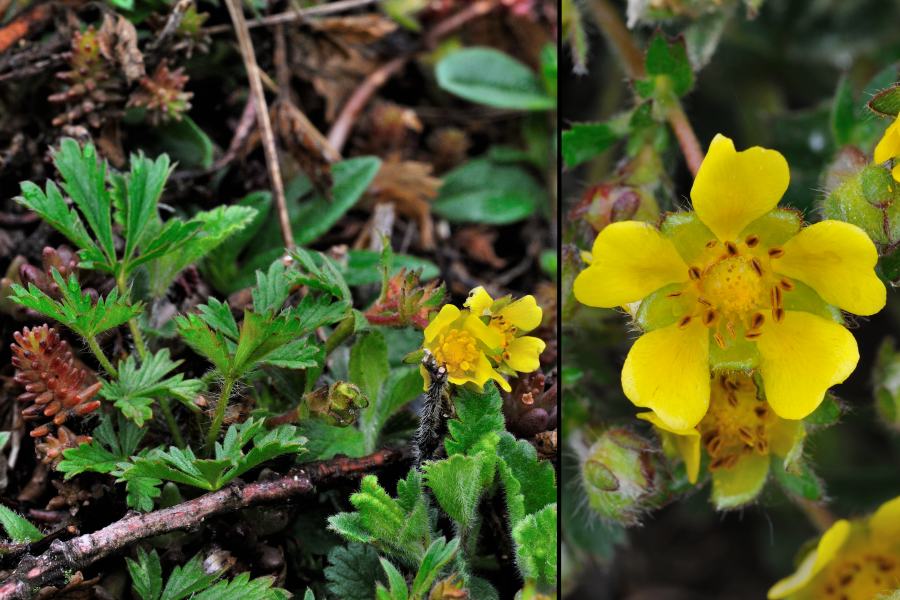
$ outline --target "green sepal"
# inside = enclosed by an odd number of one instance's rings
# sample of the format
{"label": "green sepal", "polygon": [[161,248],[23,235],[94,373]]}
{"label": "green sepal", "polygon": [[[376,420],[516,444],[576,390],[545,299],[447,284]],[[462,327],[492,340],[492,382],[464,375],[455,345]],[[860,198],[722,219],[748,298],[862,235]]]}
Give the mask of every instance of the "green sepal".
{"label": "green sepal", "polygon": [[752,234],[759,236],[762,247],[770,247],[782,245],[800,231],[802,224],[802,216],[798,211],[787,208],[776,208],[752,222],[744,229],[740,235],[741,239]]}
{"label": "green sepal", "polygon": [[772,472],[775,479],[789,495],[809,501],[819,501],[823,499],[825,494],[823,483],[814,473],[806,461],[797,461],[793,468],[788,468],[785,461],[776,456],[772,456],[771,461]]}
{"label": "green sepal", "polygon": [[728,510],[737,508],[754,500],[762,490],[766,482],[769,470],[769,457],[755,454],[750,454],[739,459],[733,467],[726,469],[719,469],[712,472],[712,500],[717,510]]}
{"label": "green sepal", "polygon": [[707,243],[716,240],[716,236],[699,218],[694,211],[671,213],[666,214],[660,226],[661,233],[672,242],[682,259],[689,265],[705,252]]}
{"label": "green sepal", "polygon": [[671,293],[680,291],[685,285],[681,283],[674,283],[659,289],[642,300],[635,315],[635,320],[643,331],[647,332],[665,327],[673,324],[686,314],[690,313],[694,307],[694,302],[683,295],[675,297],[668,297]]}

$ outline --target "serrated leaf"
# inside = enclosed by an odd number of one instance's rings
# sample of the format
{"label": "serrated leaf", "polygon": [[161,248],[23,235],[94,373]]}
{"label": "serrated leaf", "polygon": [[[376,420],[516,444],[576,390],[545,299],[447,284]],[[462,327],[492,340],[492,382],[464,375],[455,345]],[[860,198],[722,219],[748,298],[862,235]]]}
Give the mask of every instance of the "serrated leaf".
{"label": "serrated leaf", "polygon": [[175,316],[177,331],[186,344],[199,354],[205,357],[222,373],[227,373],[231,366],[231,355],[224,336],[220,333],[214,331],[196,314]]}
{"label": "serrated leaf", "polygon": [[161,596],[160,600],[181,600],[188,597],[197,598],[194,594],[209,587],[211,583],[218,578],[219,572],[214,572],[209,574],[204,571],[202,555],[197,554],[182,566],[176,566],[170,575]]}
{"label": "serrated leaf", "polygon": [[456,454],[447,459],[425,463],[422,467],[426,483],[433,493],[438,503],[445,512],[465,530],[471,526],[480,498],[485,491],[481,475],[485,460],[484,455],[470,456]]}
{"label": "serrated leaf", "polygon": [[683,96],[692,88],[694,81],[694,75],[683,40],[677,40],[673,42],[668,42],[662,33],[657,33],[652,39],[648,48],[645,59],[645,67],[647,74],[651,79],[655,76],[667,76],[671,82],[672,90],[678,96]]}
{"label": "serrated leaf", "polygon": [[469,222],[498,225],[510,224],[524,219],[534,214],[538,206],[545,206],[547,202],[546,191],[526,170],[519,166],[501,165],[480,157],[454,169],[445,175],[438,196],[432,204],[433,212],[453,222]]}
{"label": "serrated leaf", "polygon": [[26,519],[3,504],[0,504],[0,524],[13,542],[35,542],[44,538],[44,534]]}
{"label": "serrated leaf", "polygon": [[273,587],[275,581],[273,577],[267,576],[250,579],[250,574],[245,571],[230,581],[221,581],[206,589],[192,596],[192,600],[245,600],[249,599],[258,600],[287,600],[291,598],[291,594],[284,589]]}
{"label": "serrated leaf", "polygon": [[280,259],[272,262],[267,272],[257,271],[256,276],[256,285],[251,291],[254,312],[261,314],[273,314],[279,311],[290,293],[291,282],[286,272],[286,267]]}
{"label": "serrated leaf", "polygon": [[169,157],[163,154],[154,161],[141,154],[130,156],[130,171],[127,176],[118,179],[122,185],[117,187],[114,199],[118,199],[116,206],[120,214],[116,216],[117,221],[123,224],[125,241],[124,260],[129,260],[138,248],[141,247],[150,222],[157,218],[157,206],[165,184],[171,172]]}
{"label": "serrated leaf", "polygon": [[[408,600],[409,594],[405,579],[401,573],[387,560],[383,558],[379,558],[382,567],[387,576],[389,588],[388,592],[390,600]],[[379,585],[379,590],[380,597],[384,597],[383,590]]]}
{"label": "serrated leaf", "polygon": [[126,556],[126,563],[132,582],[133,591],[143,600],[159,600],[162,590],[163,581],[162,576],[162,569],[158,554],[154,549],[149,554],[142,548],[138,548],[137,562]]}
{"label": "serrated leaf", "polygon": [[260,361],[260,364],[289,369],[305,369],[318,366],[320,357],[324,355],[321,347],[311,342],[309,338],[304,338],[289,343],[270,353],[266,357]]}
{"label": "serrated leaf", "polygon": [[512,536],[516,546],[517,563],[525,578],[534,578],[542,585],[555,586],[557,578],[557,505],[554,503],[527,517],[513,528]]}
{"label": "serrated leaf", "polygon": [[309,440],[307,446],[309,460],[327,460],[339,454],[343,454],[352,457],[359,457],[366,454],[366,448],[363,434],[360,430],[353,427],[338,427],[317,419],[308,419],[298,423],[299,431]]}
{"label": "serrated leaf", "polygon": [[325,577],[327,581],[327,590],[335,597],[344,600],[373,600],[375,596],[375,582],[383,578],[383,571],[380,565],[377,553],[371,546],[360,544],[350,544],[346,547],[336,547],[328,555],[329,566],[324,569]]}
{"label": "serrated leaf", "polygon": [[117,469],[119,463],[127,461],[137,448],[146,431],[118,415],[117,428],[113,428],[113,419],[108,415],[104,415],[92,433],[92,441],[88,444],[84,444],[63,451],[63,459],[57,467],[58,471],[65,473],[65,480],[83,472],[111,473]]}
{"label": "serrated leaf", "polygon": [[553,110],[556,106],[556,99],[549,95],[534,72],[527,66],[508,55],[495,49],[484,47],[472,47],[459,50],[448,55],[439,62],[435,71],[438,84],[442,89],[470,101],[498,108],[525,110]]}
{"label": "serrated leaf", "polygon": [[623,113],[606,122],[594,123],[575,123],[567,130],[562,132],[562,154],[566,167],[571,169],[599,155],[623,138],[628,132],[628,125],[631,113]]}
{"label": "serrated leaf", "polygon": [[66,237],[80,249],[91,252],[95,259],[103,260],[102,253],[92,240],[76,211],[68,206],[54,181],[48,181],[46,185],[46,194],[33,182],[23,182],[21,186],[22,196],[15,199],[21,204],[38,214],[42,219]]}
{"label": "serrated leaf", "polygon": [[[504,432],[497,447],[498,454],[502,459],[503,465],[500,470],[507,496],[509,516],[513,526],[526,515],[534,513],[557,500],[556,474],[552,464],[548,461],[540,460],[533,446],[525,440],[518,440],[508,432]],[[518,508],[518,499],[511,497],[521,494],[521,513]]]}
{"label": "serrated leaf", "polygon": [[224,303],[215,298],[210,297],[207,304],[198,306],[199,316],[207,325],[215,331],[220,332],[229,338],[236,341],[239,336],[239,327],[227,303]]}
{"label": "serrated leaf", "polygon": [[383,384],[390,372],[388,361],[387,346],[384,336],[378,330],[373,330],[361,335],[350,350],[349,369],[350,381],[356,384],[360,388],[370,401],[370,407],[374,407],[375,401],[379,398]]}
{"label": "serrated leaf", "polygon": [[460,542],[459,538],[454,538],[449,543],[442,537],[432,542],[423,558],[411,589],[413,598],[425,598],[442,569],[451,561],[457,552]]}
{"label": "serrated leaf", "polygon": [[54,267],[51,274],[63,297],[61,301],[54,300],[31,283],[27,290],[18,284],[13,284],[11,300],[57,321],[71,329],[83,337],[90,338],[123,324],[140,313],[142,309],[142,304],[130,305],[124,298],[120,299],[117,290],[113,289],[106,298],[100,298],[94,305],[90,295],[82,291],[79,282],[73,273],[66,282]]}
{"label": "serrated leaf", "polygon": [[448,455],[459,454],[467,454],[474,448],[487,436],[495,437],[505,430],[502,409],[502,400],[495,385],[491,384],[486,387],[486,391],[480,393],[464,388],[458,388],[454,400],[457,418],[448,421],[448,428],[449,434],[444,443]]}

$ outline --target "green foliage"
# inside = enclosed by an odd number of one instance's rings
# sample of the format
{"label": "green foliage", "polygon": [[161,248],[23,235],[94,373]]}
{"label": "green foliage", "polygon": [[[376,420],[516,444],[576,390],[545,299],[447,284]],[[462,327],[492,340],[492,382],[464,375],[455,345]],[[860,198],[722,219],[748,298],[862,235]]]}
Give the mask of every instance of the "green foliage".
{"label": "green foliage", "polygon": [[388,578],[388,589],[379,583],[376,589],[376,599],[381,600],[423,600],[427,598],[432,585],[443,569],[454,557],[459,547],[459,539],[456,538],[448,542],[442,537],[435,540],[429,547],[423,559],[410,589],[408,589],[405,578],[390,562],[383,558],[379,560]]}
{"label": "green foliage", "polygon": [[[381,281],[381,275],[378,270],[380,258],[380,253],[369,250],[352,249],[348,251],[346,264],[341,266],[341,273],[348,286],[355,286],[376,284]],[[396,275],[401,269],[414,270],[421,270],[420,280],[424,282],[438,277],[439,269],[433,262],[419,257],[402,254],[394,254],[389,275]]]}
{"label": "green foliage", "polygon": [[519,166],[499,164],[483,157],[464,164],[445,174],[438,196],[432,204],[433,212],[453,222],[470,222],[499,225],[513,223],[531,216],[539,208],[547,205],[546,191],[526,170]]}
{"label": "green foliage", "polygon": [[56,469],[65,474],[65,479],[69,479],[77,474],[85,472],[112,473],[120,463],[127,462],[135,452],[146,431],[125,418],[122,414],[117,414],[117,428],[113,428],[113,419],[107,415],[102,416],[99,425],[93,430],[91,443],[63,451],[63,459]]}
{"label": "green foliage", "polygon": [[652,38],[646,53],[645,62],[646,79],[635,82],[636,89],[644,98],[654,96],[660,99],[672,93],[677,97],[683,96],[689,92],[693,86],[694,76],[683,39],[672,42],[667,41],[664,35],[658,32]]}
{"label": "green foliage", "polygon": [[502,402],[498,389],[493,385],[489,385],[484,393],[475,392],[466,388],[458,388],[454,400],[456,411],[456,418],[448,421],[448,430],[449,434],[444,443],[448,455],[459,454],[468,454],[477,446],[481,447],[484,438],[493,439],[495,444],[499,437],[499,433],[505,431],[503,415],[501,410]]}
{"label": "green foliage", "polygon": [[572,124],[571,128],[562,133],[562,153],[564,162],[567,168],[573,168],[599,155],[623,138],[628,132],[631,113],[627,112],[616,116],[606,122],[596,123],[578,123]]}
{"label": "green foliage", "polygon": [[55,320],[66,326],[85,338],[91,338],[103,332],[123,324],[141,312],[142,308],[140,304],[130,305],[125,298],[120,298],[117,290],[113,289],[106,298],[100,298],[94,305],[90,295],[82,291],[77,278],[72,274],[66,282],[54,267],[52,275],[62,295],[62,299],[58,301],[52,298],[32,284],[26,289],[15,283],[12,287],[13,293],[10,299],[14,302]]}
{"label": "green foliage", "polygon": [[[894,116],[878,110],[877,105],[889,112],[894,94],[890,86],[896,81],[897,71],[895,66],[891,65],[878,72],[866,84],[860,93],[856,93],[849,77],[843,77],[839,80],[832,103],[830,118],[831,133],[835,144],[839,147],[852,144],[865,148],[871,148],[883,132],[884,122],[880,119],[873,119],[871,110],[882,116]],[[871,99],[868,105],[868,111],[865,104],[866,99]]]}
{"label": "green foliage", "polygon": [[779,457],[773,456],[771,460],[771,470],[775,479],[787,493],[798,498],[814,502],[822,500],[825,495],[824,484],[815,474],[807,462],[803,460],[795,461],[791,468],[786,468],[785,461]]}
{"label": "green foliage", "polygon": [[488,460],[486,453],[480,453],[475,456],[453,455],[448,459],[426,463],[422,468],[427,485],[432,491],[438,503],[445,512],[466,530],[471,526],[475,517],[478,503],[485,488],[482,473]]}
{"label": "green foliage", "polygon": [[516,547],[517,563],[526,579],[533,579],[546,586],[555,586],[557,578],[557,507],[555,503],[545,507],[536,513],[529,515],[513,528],[512,534]]}
{"label": "green foliage", "polygon": [[450,54],[441,60],[436,67],[436,76],[439,86],[444,90],[470,101],[498,108],[525,110],[551,110],[556,108],[556,100],[542,84],[540,80],[530,68],[511,57],[497,50],[485,47],[473,47],[459,50]]}
{"label": "green foliage", "polygon": [[193,407],[192,399],[204,386],[199,379],[187,379],[180,373],[168,376],[182,361],[171,361],[168,349],[163,349],[154,354],[149,354],[139,367],[132,355],[118,364],[118,380],[104,382],[100,392],[103,397],[114,402],[116,407],[129,419],[141,426],[153,416],[152,405],[155,399],[173,397],[183,401],[187,405]]}
{"label": "green foliage", "polygon": [[383,571],[380,566],[379,558],[374,548],[368,545],[357,543],[352,543],[345,547],[339,546],[331,551],[328,556],[329,565],[324,571],[327,582],[327,589],[335,597],[344,600],[375,600],[375,587],[374,582],[381,578]]}
{"label": "green foliage", "polygon": [[[298,435],[296,428],[290,425],[282,425],[270,431],[265,431],[264,421],[252,418],[240,424],[230,426],[222,442],[216,442],[213,459],[199,459],[190,448],[180,449],[172,446],[167,450],[155,448],[128,463],[120,463],[115,474],[128,484],[129,496],[128,500],[129,506],[146,510],[148,506],[152,508],[152,499],[159,496],[158,486],[164,481],[170,481],[210,491],[218,490],[239,476],[269,460],[282,455],[303,453],[306,438]],[[252,441],[252,447],[244,450]]]}
{"label": "green foliage", "polygon": [[270,576],[251,579],[249,573],[242,573],[230,581],[224,580],[214,583],[223,574],[222,570],[210,572],[205,571],[202,555],[197,554],[182,566],[175,566],[163,587],[162,567],[156,549],[148,553],[140,547],[136,560],[126,558],[134,592],[142,600],[181,600],[185,598],[212,600],[241,600],[249,598],[256,600],[287,600],[291,595],[284,590],[272,587],[274,580]]}
{"label": "green foliage", "polygon": [[900,84],[895,84],[890,87],[879,92],[873,96],[867,105],[872,111],[882,116],[891,117],[896,117],[900,110]]}
{"label": "green foliage", "polygon": [[13,542],[35,542],[43,539],[44,535],[32,524],[25,518],[4,505],[0,504],[0,524]]}

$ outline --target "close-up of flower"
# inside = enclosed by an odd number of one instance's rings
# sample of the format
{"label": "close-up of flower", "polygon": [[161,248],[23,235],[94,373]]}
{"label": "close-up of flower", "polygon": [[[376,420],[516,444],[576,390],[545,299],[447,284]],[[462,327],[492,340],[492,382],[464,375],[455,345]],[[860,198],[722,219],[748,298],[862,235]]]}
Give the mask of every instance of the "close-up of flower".
{"label": "close-up of flower", "polygon": [[668,456],[680,459],[684,466],[687,479],[692,485],[699,481],[702,464],[704,472],[708,471],[712,482],[712,500],[718,509],[730,509],[746,504],[758,496],[767,480],[772,460],[778,460],[782,469],[790,470],[801,456],[806,430],[803,421],[781,419],[769,408],[752,378],[740,372],[718,374],[711,382],[711,394],[709,410],[697,427],[680,430],[671,429],[652,412],[639,413],[637,417],[653,423],[662,438],[664,451]]}
{"label": "close-up of flower", "polygon": [[539,357],[547,345],[540,338],[525,335],[540,325],[543,315],[542,309],[538,306],[534,297],[530,294],[513,301],[510,296],[494,300],[483,287],[479,286],[471,291],[465,303],[466,307],[477,317],[489,317],[488,326],[503,335],[502,351],[491,357],[499,365],[498,370],[507,375],[514,376],[516,372],[527,373],[535,371],[539,366]]}
{"label": "close-up of flower", "polygon": [[[900,156],[900,112],[897,117],[887,128],[884,134],[876,146],[874,152],[874,163],[883,163],[891,159],[895,159]],[[891,171],[893,178],[900,183],[900,161],[896,161]]]}
{"label": "close-up of flower", "polygon": [[816,545],[808,548],[793,574],[777,582],[768,592],[769,600],[872,600],[876,598],[896,598],[890,592],[900,590],[900,496],[884,503],[868,518],[837,520],[821,537]]}
{"label": "close-up of flower", "polygon": [[878,251],[864,231],[845,222],[826,220],[802,228],[800,214],[776,207],[790,180],[787,162],[778,151],[754,147],[738,153],[729,137],[715,136],[690,191],[694,211],[669,214],[658,228],[636,220],[613,223],[600,232],[593,245],[589,266],[574,279],[574,295],[581,303],[598,307],[627,307],[645,332],[631,348],[620,376],[625,395],[637,406],[651,409],[666,427],[679,432],[697,426],[707,412],[710,401],[710,371],[759,369],[768,405],[782,419],[803,419],[820,404],[828,388],[845,380],[855,368],[859,357],[856,341],[844,325],[839,309],[860,315],[873,315],[885,305],[886,289],[874,272]]}

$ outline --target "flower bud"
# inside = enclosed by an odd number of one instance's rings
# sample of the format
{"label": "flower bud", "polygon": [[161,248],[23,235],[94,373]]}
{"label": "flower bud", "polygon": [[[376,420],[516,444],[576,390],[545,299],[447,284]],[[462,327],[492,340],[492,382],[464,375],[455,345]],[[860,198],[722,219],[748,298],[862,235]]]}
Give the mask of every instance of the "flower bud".
{"label": "flower bud", "polygon": [[470,597],[468,591],[459,577],[455,574],[439,581],[434,585],[429,594],[428,600],[465,600]]}
{"label": "flower bud", "polygon": [[578,434],[573,442],[580,459],[581,475],[590,506],[604,518],[626,525],[637,525],[644,513],[658,506],[661,492],[661,470],[655,450],[647,440],[628,429],[616,427],[606,430],[588,447]]}
{"label": "flower bud", "polygon": [[338,426],[344,427],[353,424],[358,416],[360,409],[367,407],[369,402],[364,393],[355,385],[348,382],[338,381],[327,387],[322,387],[307,394],[306,399],[310,412]]}
{"label": "flower bud", "polygon": [[826,197],[822,204],[823,216],[827,219],[836,219],[856,225],[865,231],[875,243],[889,244],[900,240],[900,192],[889,171],[878,165],[868,165],[843,179]]}

